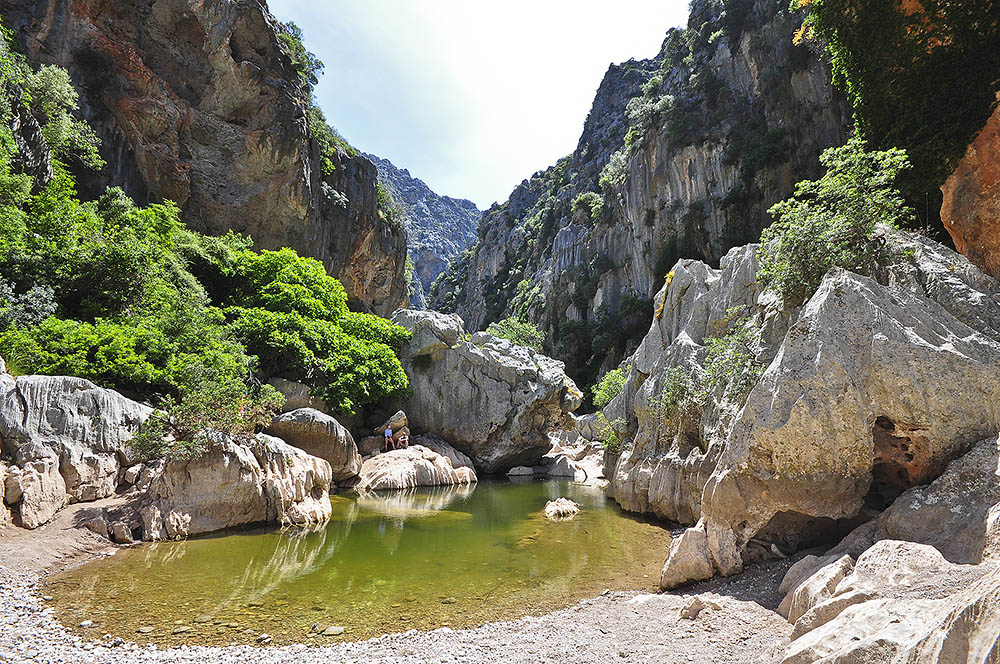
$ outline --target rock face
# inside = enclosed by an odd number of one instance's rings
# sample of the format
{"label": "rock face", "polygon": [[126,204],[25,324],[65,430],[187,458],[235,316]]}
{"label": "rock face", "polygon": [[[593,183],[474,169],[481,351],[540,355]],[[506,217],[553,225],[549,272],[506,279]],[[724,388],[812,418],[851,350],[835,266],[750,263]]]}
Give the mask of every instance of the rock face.
{"label": "rock face", "polygon": [[0,461],[0,529],[11,524],[11,514],[6,505],[5,496],[5,486],[8,470],[7,465]]}
{"label": "rock face", "polygon": [[[637,303],[648,304],[677,258],[700,258],[714,265],[731,247],[755,240],[769,222],[767,207],[791,194],[797,181],[818,175],[817,157],[823,149],[843,142],[849,112],[829,84],[829,72],[819,56],[791,41],[802,18],[779,3],[749,2],[738,28],[717,2],[693,1],[687,32],[671,31],[656,59],[612,65],[601,83],[575,152],[520,184],[507,201],[484,212],[474,253],[467,261],[455,261],[431,301],[432,308],[460,313],[472,331],[513,313],[526,316],[546,333],[552,344],[544,350],[565,361],[576,379],[612,368],[633,349],[646,331],[646,315]],[[649,127],[643,131],[625,115],[629,100],[650,109],[670,106],[670,111],[648,110]],[[587,205],[572,202],[587,191],[603,197],[603,211],[594,219]],[[600,186],[600,175],[617,151],[618,175],[612,187]]]}
{"label": "rock face", "polygon": [[332,478],[334,482],[342,482],[358,475],[361,467],[361,458],[351,433],[334,418],[311,408],[301,408],[279,415],[273,419],[266,432],[305,452],[328,462],[332,470]]}
{"label": "rock face", "polygon": [[957,249],[987,273],[1000,278],[1000,107],[998,107],[969,147],[953,173],[942,187],[943,197],[941,218]]}
{"label": "rock face", "polygon": [[[626,508],[700,526],[674,540],[663,574],[664,588],[703,577],[708,568],[727,575],[741,570],[745,558],[796,549],[839,530],[844,533],[863,509],[883,509],[907,489],[935,480],[948,463],[1000,429],[1000,388],[995,379],[1000,360],[1000,284],[956,254],[924,238],[883,230],[895,259],[874,279],[835,269],[828,273],[814,296],[798,311],[782,311],[755,286],[756,263],[753,246],[732,250],[717,271],[694,261],[679,261],[669,286],[656,296],[664,307],[632,359],[625,389],[604,411],[609,419],[620,419],[630,446],[614,463],[609,493]],[[732,329],[734,306],[752,320],[750,345],[763,375],[744,398],[731,383],[717,389],[703,403],[675,412],[668,429],[653,404],[678,367],[682,375],[700,375],[707,340]]]}
{"label": "rock face", "polygon": [[[904,662],[924,663],[941,662],[994,662],[1000,655],[1000,568],[993,566],[954,565],[945,561],[938,551],[927,545],[885,540],[865,552],[849,574],[838,583],[830,594],[822,593],[800,605],[805,610],[796,622],[791,644],[784,653],[781,664],[802,664],[832,661],[848,664]],[[844,565],[835,562],[817,572],[806,584],[817,583],[823,575],[834,579],[840,571],[830,571]]]}
{"label": "rock face", "polygon": [[119,185],[140,202],[169,199],[181,206],[186,223],[199,230],[218,235],[230,229],[252,236],[258,248],[273,249],[288,246],[323,261],[330,273],[340,279],[354,303],[386,315],[406,300],[404,230],[388,223],[378,212],[376,167],[366,158],[339,150],[324,173],[317,143],[309,137],[305,103],[308,97],[277,35],[277,24],[263,2],[161,0],[113,5],[97,0],[54,4],[45,0],[0,0],[0,9],[34,64],[57,64],[68,69],[80,94],[82,112],[104,142],[102,151],[111,168],[82,182],[82,189],[96,191],[108,184]]}
{"label": "rock face", "polygon": [[272,437],[261,435],[250,445],[240,444],[227,437],[217,435],[209,452],[196,460],[168,462],[149,490],[147,498],[136,509],[142,524],[143,538],[148,541],[179,538],[244,525],[265,522],[299,526],[321,523],[328,519],[332,509],[328,498],[331,476],[330,464]]}
{"label": "rock face", "polygon": [[0,398],[0,440],[4,453],[12,457],[24,471],[21,482],[26,483],[25,502],[20,511],[23,523],[45,523],[65,502],[67,493],[69,502],[91,501],[107,497],[114,493],[123,468],[132,461],[128,442],[151,412],[150,408],[126,398],[114,391],[101,388],[84,379],[69,377],[25,376],[18,379]]}
{"label": "rock face", "polygon": [[436,453],[421,445],[412,445],[406,449],[394,450],[374,456],[366,460],[362,466],[358,488],[360,492],[404,489],[422,486],[428,486],[469,484],[477,482],[475,471],[471,468],[464,466],[455,468],[447,457]]}
{"label": "rock face", "polygon": [[489,473],[502,472],[516,465],[535,465],[550,448],[549,432],[573,427],[570,413],[578,407],[582,396],[571,379],[565,375],[562,363],[488,334],[478,332],[468,340],[460,319],[431,312],[404,310],[394,313],[393,321],[413,332],[413,338],[401,353],[402,364],[410,380],[413,395],[404,405],[411,427],[418,431],[432,431],[471,457],[478,470]]}
{"label": "rock face", "polygon": [[426,298],[434,281],[447,267],[448,263],[472,245],[476,239],[476,228],[482,213],[471,201],[438,195],[422,181],[411,176],[408,170],[395,167],[390,161],[370,154],[366,156],[377,166],[380,185],[390,192],[394,200],[401,208],[402,219],[407,231],[407,251],[414,268],[413,280],[410,285],[410,306],[418,309],[426,307]]}
{"label": "rock face", "polygon": [[46,448],[37,448],[31,451],[32,460],[20,462],[21,466],[9,469],[5,482],[5,501],[12,509],[15,524],[28,529],[38,528],[52,519],[56,512],[68,503],[65,481],[59,472],[59,460],[52,451]]}

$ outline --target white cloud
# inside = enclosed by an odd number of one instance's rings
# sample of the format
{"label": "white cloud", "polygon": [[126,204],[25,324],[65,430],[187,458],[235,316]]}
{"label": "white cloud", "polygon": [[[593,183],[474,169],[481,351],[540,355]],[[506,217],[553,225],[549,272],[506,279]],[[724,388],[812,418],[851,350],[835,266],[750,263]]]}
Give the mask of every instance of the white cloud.
{"label": "white cloud", "polygon": [[683,0],[619,0],[613,3],[590,0],[509,0],[499,3],[470,0],[270,0],[271,11],[281,20],[295,20],[304,31],[307,46],[327,64],[316,94],[331,123],[359,148],[387,158],[424,180],[439,193],[472,199],[482,207],[504,199],[522,179],[551,164],[574,149],[598,85],[610,63],[654,56],[668,28],[686,22],[687,8]]}

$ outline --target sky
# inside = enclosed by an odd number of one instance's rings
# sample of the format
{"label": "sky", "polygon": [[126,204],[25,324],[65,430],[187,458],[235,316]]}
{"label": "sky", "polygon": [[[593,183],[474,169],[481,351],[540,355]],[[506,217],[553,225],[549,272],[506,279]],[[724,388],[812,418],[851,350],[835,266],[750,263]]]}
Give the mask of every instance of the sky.
{"label": "sky", "polygon": [[305,45],[325,63],[325,73],[316,89],[317,98],[330,123],[358,149],[387,159],[424,181],[438,193],[473,200],[481,209],[506,200],[513,188],[539,170],[543,170],[574,150],[596,91],[610,63],[655,56],[668,28],[686,24],[688,0],[507,0],[269,0],[270,11],[281,21],[294,20],[304,32]]}

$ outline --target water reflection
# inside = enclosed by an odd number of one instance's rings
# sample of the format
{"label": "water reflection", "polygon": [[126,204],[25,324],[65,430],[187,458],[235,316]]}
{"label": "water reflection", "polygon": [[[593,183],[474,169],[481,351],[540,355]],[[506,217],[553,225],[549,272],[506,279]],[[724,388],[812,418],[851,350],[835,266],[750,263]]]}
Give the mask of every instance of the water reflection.
{"label": "water reflection", "polygon": [[[652,588],[670,538],[667,530],[625,516],[598,490],[565,482],[483,483],[479,485],[415,490],[357,497],[334,496],[332,520],[318,531],[254,530],[180,542],[144,546],[49,579],[57,610],[67,624],[78,624],[84,615],[106,631],[131,638],[138,627],[153,622],[158,628],[149,638],[166,643],[227,643],[233,640],[251,642],[255,634],[265,631],[278,643],[308,640],[313,623],[347,626],[347,638],[359,638],[417,627],[464,626],[556,608],[609,588]],[[582,505],[582,513],[570,522],[552,523],[543,517],[545,501],[564,495]],[[170,634],[177,621],[193,628],[182,636]]]}

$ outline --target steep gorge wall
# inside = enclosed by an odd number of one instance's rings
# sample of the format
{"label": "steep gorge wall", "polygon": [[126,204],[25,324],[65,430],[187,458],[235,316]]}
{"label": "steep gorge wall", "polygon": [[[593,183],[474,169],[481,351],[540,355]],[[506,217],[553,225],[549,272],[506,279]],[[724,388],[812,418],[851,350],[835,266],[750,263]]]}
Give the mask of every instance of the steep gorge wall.
{"label": "steep gorge wall", "polygon": [[229,2],[222,0],[143,0],[125,3],[102,0],[0,0],[0,10],[34,64],[56,64],[68,69],[80,94],[82,112],[103,141],[102,153],[109,166],[101,173],[80,178],[85,194],[117,184],[140,202],[171,199],[182,208],[184,221],[197,230],[220,235],[229,229],[252,236],[258,248],[274,249],[286,246],[322,260],[329,271],[342,281],[355,305],[386,315],[405,300],[405,233],[379,216],[375,167],[365,158],[340,151],[332,160],[335,170],[322,173],[318,145],[309,137],[304,96],[295,70],[277,38],[276,23],[263,1]]}
{"label": "steep gorge wall", "polygon": [[410,284],[410,308],[425,308],[427,296],[433,283],[447,267],[449,262],[475,243],[477,225],[482,213],[472,201],[437,194],[420,179],[412,177],[408,169],[400,169],[388,160],[370,154],[366,156],[377,166],[380,184],[392,196],[407,232],[408,243],[407,252],[413,266],[413,274]]}
{"label": "steep gorge wall", "polygon": [[[765,210],[791,193],[796,182],[819,174],[818,155],[824,148],[844,142],[850,111],[829,84],[830,75],[822,57],[807,46],[795,46],[791,40],[803,17],[784,11],[784,2],[729,0],[725,2],[694,1],[687,31],[671,30],[657,58],[611,66],[599,89],[576,151],[555,166],[523,182],[506,202],[485,212],[473,257],[453,264],[432,299],[431,306],[459,312],[473,330],[510,314],[527,317],[547,332],[546,350],[568,363],[568,371],[583,385],[614,365],[634,348],[650,319],[650,300],[677,257],[693,257],[716,264],[729,248],[756,239],[770,220]],[[625,113],[629,100],[639,97],[652,109],[643,132]],[[590,191],[604,200],[596,219],[583,202],[574,206],[573,200]],[[611,187],[598,183],[609,160],[623,160]]]}

